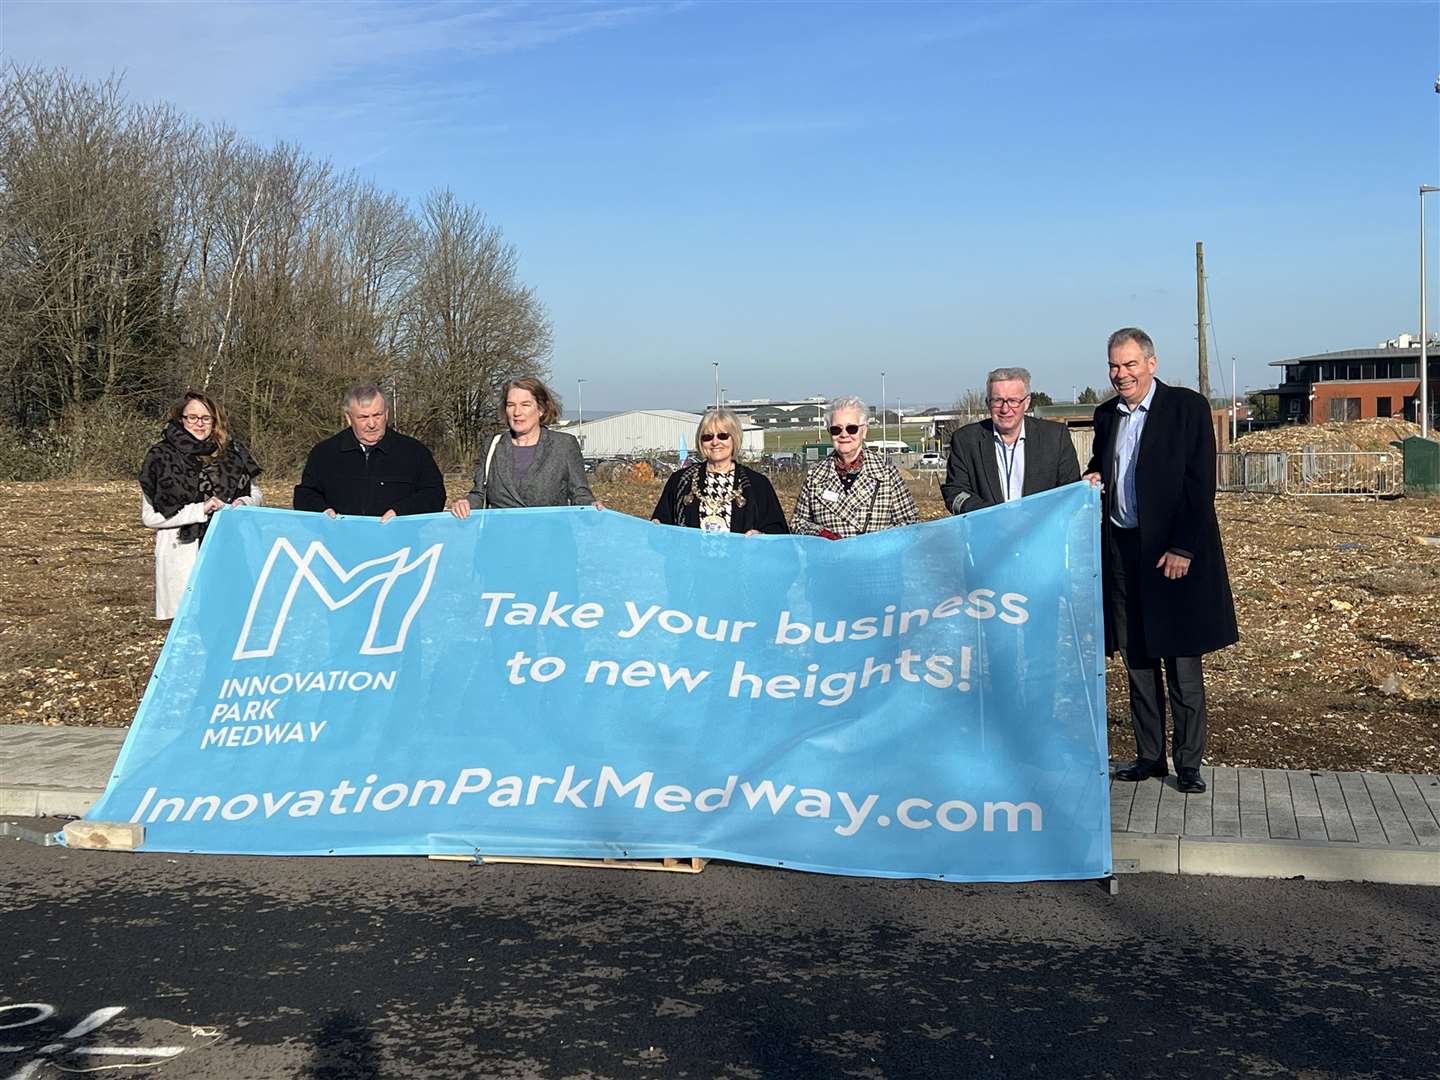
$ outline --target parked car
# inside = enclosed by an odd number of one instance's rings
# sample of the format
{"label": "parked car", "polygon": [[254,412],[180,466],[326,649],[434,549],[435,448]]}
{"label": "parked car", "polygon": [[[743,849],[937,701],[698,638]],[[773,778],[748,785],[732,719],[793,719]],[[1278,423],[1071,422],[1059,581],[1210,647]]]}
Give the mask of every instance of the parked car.
{"label": "parked car", "polygon": [[920,472],[941,472],[945,470],[946,465],[944,456],[937,452],[927,452],[922,454],[916,465],[916,470]]}

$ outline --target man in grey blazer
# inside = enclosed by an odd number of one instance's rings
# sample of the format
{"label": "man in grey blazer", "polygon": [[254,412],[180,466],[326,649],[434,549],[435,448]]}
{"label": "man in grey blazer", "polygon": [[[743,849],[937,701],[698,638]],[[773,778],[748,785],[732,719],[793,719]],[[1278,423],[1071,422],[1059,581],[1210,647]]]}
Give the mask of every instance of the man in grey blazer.
{"label": "man in grey blazer", "polygon": [[[988,373],[986,399],[991,418],[961,427],[952,437],[945,481],[941,489],[946,506],[953,514],[966,514],[1080,480],[1079,461],[1067,428],[1061,424],[1025,416],[1030,403],[1030,372],[1022,367],[1002,367]],[[1055,707],[1059,617],[1058,602],[1042,603],[1034,596],[1025,628],[996,628],[1001,633],[1014,630],[1018,681],[1002,689],[989,684],[989,675],[985,676],[987,691],[1017,696],[1028,713],[1039,718],[1053,715]]]}
{"label": "man in grey blazer", "polygon": [[966,425],[952,435],[945,481],[940,488],[947,508],[954,514],[963,514],[1068,484],[1080,480],[1079,460],[1065,425],[1026,416],[1030,401],[1030,372],[1023,367],[1005,367],[992,370],[987,377],[986,401],[991,418]]}

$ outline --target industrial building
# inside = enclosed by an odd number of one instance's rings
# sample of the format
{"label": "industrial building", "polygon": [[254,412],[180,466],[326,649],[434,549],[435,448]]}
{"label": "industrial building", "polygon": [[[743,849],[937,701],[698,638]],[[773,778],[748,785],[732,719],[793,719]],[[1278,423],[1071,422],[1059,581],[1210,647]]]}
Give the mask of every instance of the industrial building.
{"label": "industrial building", "polygon": [[[678,452],[682,447],[692,454],[696,451],[695,436],[701,414],[672,410],[655,409],[621,412],[600,419],[564,425],[561,429],[580,440],[584,457],[596,459],[630,455],[639,456]],[[757,458],[764,452],[764,429],[747,422],[743,426],[742,457]]]}
{"label": "industrial building", "polygon": [[799,399],[730,399],[723,402],[724,406],[737,414],[747,424],[752,423],[762,428],[775,429],[817,428],[823,421],[827,400],[820,396]]}

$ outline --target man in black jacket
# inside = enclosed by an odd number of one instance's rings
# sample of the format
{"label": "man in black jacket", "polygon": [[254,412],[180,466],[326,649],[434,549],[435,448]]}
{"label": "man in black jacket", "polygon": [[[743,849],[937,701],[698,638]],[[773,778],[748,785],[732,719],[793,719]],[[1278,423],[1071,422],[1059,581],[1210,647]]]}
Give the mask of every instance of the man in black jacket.
{"label": "man in black jacket", "polygon": [[417,440],[388,429],[388,407],[382,391],[371,383],[354,387],[346,397],[344,409],[349,427],[316,445],[309,453],[300,483],[294,488],[294,509],[321,512],[332,518],[338,514],[378,517],[384,522],[398,516],[442,511],[446,502],[443,478],[430,451]]}
{"label": "man in black jacket", "polygon": [[1075,482],[1080,478],[1078,459],[1068,429],[1064,425],[1025,416],[1030,400],[1030,372],[1023,367],[993,369],[987,377],[986,401],[991,418],[966,425],[952,435],[946,478],[940,489],[947,508],[954,514],[963,514]]}
{"label": "man in black jacket", "polygon": [[1154,378],[1157,362],[1152,339],[1142,330],[1129,326],[1112,334],[1108,344],[1109,378],[1118,395],[1097,407],[1094,416],[1094,452],[1085,477],[1102,485],[1102,554],[1107,652],[1122,651],[1127,670],[1138,759],[1114,774],[1122,782],[1167,776],[1165,745],[1165,703],[1168,696],[1173,725],[1172,747],[1179,791],[1201,793],[1206,786],[1200,772],[1207,731],[1201,655],[1236,643],[1239,633],[1215,509],[1215,439],[1210,403],[1193,390],[1169,386]]}

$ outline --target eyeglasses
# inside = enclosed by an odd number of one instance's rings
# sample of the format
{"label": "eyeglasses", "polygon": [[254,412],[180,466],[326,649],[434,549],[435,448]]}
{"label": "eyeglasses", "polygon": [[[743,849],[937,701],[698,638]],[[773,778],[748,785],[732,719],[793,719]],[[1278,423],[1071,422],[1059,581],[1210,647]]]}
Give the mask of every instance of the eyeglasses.
{"label": "eyeglasses", "polygon": [[723,442],[729,441],[731,437],[730,432],[721,432],[705,433],[701,435],[701,443],[707,443],[716,440]]}
{"label": "eyeglasses", "polygon": [[830,425],[829,430],[830,436],[840,436],[842,433],[852,435],[858,434],[863,425],[853,424],[842,425]]}
{"label": "eyeglasses", "polygon": [[204,426],[214,424],[213,418],[209,415],[187,414],[182,414],[182,420],[187,423]]}
{"label": "eyeglasses", "polygon": [[987,398],[987,403],[991,408],[1000,409],[1019,409],[1031,395],[1027,394],[1019,398]]}

